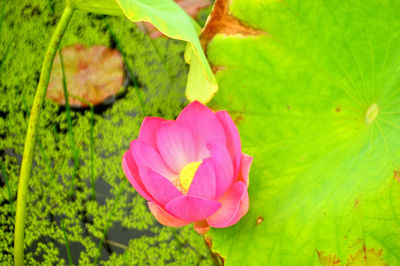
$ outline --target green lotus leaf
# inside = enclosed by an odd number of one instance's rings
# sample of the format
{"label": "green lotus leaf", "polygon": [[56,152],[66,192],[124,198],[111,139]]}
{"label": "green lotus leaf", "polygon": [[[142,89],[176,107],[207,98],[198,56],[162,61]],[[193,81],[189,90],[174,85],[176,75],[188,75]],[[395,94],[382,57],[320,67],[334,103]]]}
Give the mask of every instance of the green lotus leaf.
{"label": "green lotus leaf", "polygon": [[211,104],[217,109],[226,109],[234,116],[241,135],[243,151],[254,157],[249,186],[250,206],[248,214],[233,227],[211,230],[206,237],[212,240],[212,249],[222,257],[228,265],[400,265],[400,259],[400,63],[400,2],[385,0],[351,1],[327,0],[304,1],[292,0],[278,1],[234,0],[216,2],[214,10],[202,35],[209,61],[216,73],[219,89]]}
{"label": "green lotus leaf", "polygon": [[135,22],[144,21],[149,22],[165,35],[171,38],[187,41],[190,44],[185,55],[185,61],[191,65],[188,76],[188,81],[186,91],[187,98],[191,101],[198,100],[204,103],[209,102],[218,89],[218,86],[205,56],[198,38],[199,27],[185,11],[172,0],[153,0],[149,1],[141,0],[67,0],[68,5],[84,11],[102,14],[113,15],[124,15],[130,20]]}
{"label": "green lotus leaf", "polygon": [[[154,0],[150,1],[140,0],[116,0],[126,17],[134,22],[143,21],[149,22],[165,35],[171,38],[187,41],[190,45],[185,57],[186,61],[193,65],[190,71],[188,80],[191,81],[187,86],[187,96],[190,100],[194,100],[193,91],[199,94],[197,90],[202,90],[203,97],[198,99],[204,103],[209,101],[217,90],[217,84],[203,51],[198,36],[198,27],[194,25],[193,20],[184,12],[182,8],[170,0]],[[202,83],[202,88],[197,85]]]}

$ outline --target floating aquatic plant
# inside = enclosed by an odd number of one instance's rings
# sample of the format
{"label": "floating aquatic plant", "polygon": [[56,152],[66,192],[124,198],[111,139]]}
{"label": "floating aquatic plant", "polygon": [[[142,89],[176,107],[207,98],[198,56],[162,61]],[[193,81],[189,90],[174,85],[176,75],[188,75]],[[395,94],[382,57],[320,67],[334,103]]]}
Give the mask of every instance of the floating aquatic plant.
{"label": "floating aquatic plant", "polygon": [[[66,81],[66,85],[68,89],[68,94],[80,97],[93,105],[97,105],[121,92],[123,88],[124,74],[123,60],[120,53],[117,50],[98,45],[90,47],[84,47],[82,43],[62,48],[58,54],[62,54],[63,61],[61,64],[61,56],[56,55],[53,65],[49,85],[46,96],[61,105],[65,105],[66,101],[64,95],[63,84],[64,75]],[[86,103],[74,98],[70,95],[68,102],[71,107],[88,107]]]}

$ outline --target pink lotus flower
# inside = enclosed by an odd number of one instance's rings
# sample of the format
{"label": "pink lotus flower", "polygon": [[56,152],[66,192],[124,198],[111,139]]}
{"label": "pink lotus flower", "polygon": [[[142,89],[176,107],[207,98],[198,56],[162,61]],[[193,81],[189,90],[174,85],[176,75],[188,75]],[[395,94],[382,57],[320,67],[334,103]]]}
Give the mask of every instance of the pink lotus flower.
{"label": "pink lotus flower", "polygon": [[215,113],[199,102],[193,102],[184,108],[175,121],[154,117],[146,117],[141,126],[138,138],[132,141],[129,150],[125,152],[122,163],[125,174],[136,191],[148,201],[149,209],[160,223],[167,226],[178,227],[186,225],[193,222],[196,230],[202,234],[208,231],[209,227],[221,228],[231,226],[237,222],[247,213],[249,204],[247,188],[249,183],[248,178],[252,157],[242,154],[239,133],[234,123],[226,111],[219,111]]}

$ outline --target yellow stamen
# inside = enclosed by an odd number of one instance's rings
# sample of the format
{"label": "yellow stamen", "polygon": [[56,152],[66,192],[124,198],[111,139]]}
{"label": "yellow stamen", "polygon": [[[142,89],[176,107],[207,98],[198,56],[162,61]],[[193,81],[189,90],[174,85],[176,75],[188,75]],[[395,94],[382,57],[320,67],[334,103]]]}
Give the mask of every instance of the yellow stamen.
{"label": "yellow stamen", "polygon": [[179,178],[180,184],[183,189],[187,192],[188,191],[193,179],[195,174],[201,163],[202,162],[192,162],[183,167],[183,168],[180,173]]}

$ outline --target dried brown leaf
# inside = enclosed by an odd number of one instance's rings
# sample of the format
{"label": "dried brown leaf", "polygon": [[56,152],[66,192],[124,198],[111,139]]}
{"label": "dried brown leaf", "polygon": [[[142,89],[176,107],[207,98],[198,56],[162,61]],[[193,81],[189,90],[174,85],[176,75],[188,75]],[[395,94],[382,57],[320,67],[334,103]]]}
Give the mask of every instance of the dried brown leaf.
{"label": "dried brown leaf", "polygon": [[[88,106],[71,95],[77,96],[95,105],[101,103],[108,98],[117,94],[121,89],[124,78],[124,69],[122,55],[116,50],[101,46],[84,47],[81,43],[76,45],[64,47],[62,51],[66,82],[69,95],[69,105],[75,107],[86,107]],[[61,105],[65,105],[63,88],[61,63],[59,54],[57,52],[53,65],[48,88],[46,96]]]}

